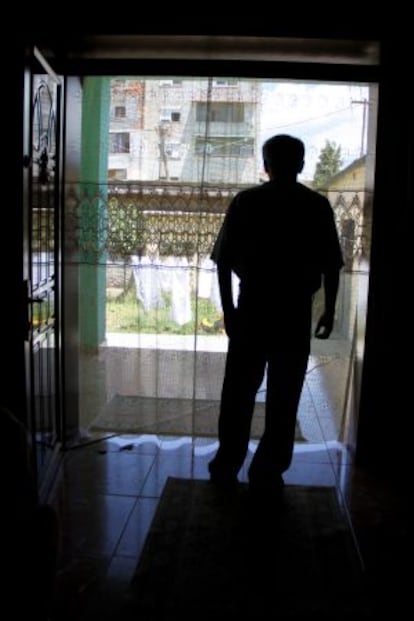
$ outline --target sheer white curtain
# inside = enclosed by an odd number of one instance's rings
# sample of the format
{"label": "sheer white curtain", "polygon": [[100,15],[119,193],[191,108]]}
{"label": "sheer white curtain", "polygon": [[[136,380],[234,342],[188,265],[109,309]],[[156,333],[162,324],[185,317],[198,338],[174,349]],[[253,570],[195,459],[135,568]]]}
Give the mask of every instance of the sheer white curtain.
{"label": "sheer white curtain", "polygon": [[[231,198],[242,189],[267,180],[262,164],[261,149],[264,139],[276,133],[291,133],[303,139],[307,150],[306,167],[300,181],[311,184],[320,145],[334,138],[332,118],[341,114],[339,126],[356,128],[355,111],[350,103],[356,95],[351,85],[334,86],[218,77],[155,77],[112,78],[110,88],[107,177],[89,206],[94,221],[97,202],[101,203],[101,240],[105,251],[105,289],[99,313],[105,315],[104,337],[97,352],[83,356],[81,368],[83,427],[96,431],[201,436],[215,437],[227,345],[223,324],[216,269],[209,256]],[[338,411],[337,430],[344,410],[343,402],[357,287],[355,279],[359,240],[354,236],[348,246],[353,248],[345,284],[341,290],[336,339],[315,353],[310,365],[310,373],[340,359],[343,381],[334,376],[334,384],[341,389],[332,407]],[[364,180],[350,186],[345,174],[343,182],[336,179],[334,203],[340,235],[346,231],[341,222],[354,222],[353,231],[362,230]],[[360,156],[360,126],[345,151],[344,171],[362,162]],[[263,426],[264,385],[257,395],[257,414],[254,418],[253,437],[259,435]],[[303,393],[303,412],[315,410],[309,382]],[[86,229],[84,218],[78,235],[89,245],[97,241]],[[302,426],[312,438],[320,424],[309,419]],[[329,119],[330,123],[321,129],[322,119]],[[313,385],[321,385],[326,378],[319,378]]]}
{"label": "sheer white curtain", "polygon": [[215,436],[227,341],[224,331],[215,264],[210,260],[210,252],[231,197],[242,188],[258,183],[262,174],[260,152],[261,82],[228,78],[179,77],[112,78],[108,136],[108,179],[106,205],[106,315],[105,342],[100,350],[99,375],[100,397],[95,400],[89,423],[90,429],[126,432]]}

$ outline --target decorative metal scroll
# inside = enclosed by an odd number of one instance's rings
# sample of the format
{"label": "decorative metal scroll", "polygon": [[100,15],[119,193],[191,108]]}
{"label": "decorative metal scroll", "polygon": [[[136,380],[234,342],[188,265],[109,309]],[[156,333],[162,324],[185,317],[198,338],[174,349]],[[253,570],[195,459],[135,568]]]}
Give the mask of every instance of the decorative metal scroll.
{"label": "decorative metal scroll", "polygon": [[366,198],[364,191],[352,190],[335,193],[336,197],[330,197],[330,199],[334,212],[342,249],[345,265],[345,270],[350,271],[353,269],[354,262],[360,258],[367,251],[366,247],[369,236],[366,234],[367,224],[364,217],[364,202]]}
{"label": "decorative metal scroll", "polygon": [[35,93],[33,103],[33,177],[40,186],[47,186],[54,173],[56,156],[56,121],[54,107],[54,96],[48,83],[44,80],[40,78]]}

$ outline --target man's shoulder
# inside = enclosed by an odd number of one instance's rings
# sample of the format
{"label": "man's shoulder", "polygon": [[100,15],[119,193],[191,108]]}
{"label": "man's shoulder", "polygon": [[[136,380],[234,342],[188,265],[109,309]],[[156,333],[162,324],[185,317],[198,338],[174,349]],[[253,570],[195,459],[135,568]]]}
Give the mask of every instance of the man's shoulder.
{"label": "man's shoulder", "polygon": [[239,215],[247,209],[254,203],[256,202],[257,193],[261,186],[251,186],[238,191],[232,198],[229,204],[227,212],[227,216],[232,216]]}
{"label": "man's shoulder", "polygon": [[236,195],[236,197],[238,197],[242,199],[247,198],[248,198],[257,194],[258,193],[266,192],[266,190],[269,184],[268,183],[264,183],[262,184],[253,185],[251,186],[243,189],[239,191]]}
{"label": "man's shoulder", "polygon": [[288,197],[293,203],[311,206],[316,210],[325,211],[330,209],[330,203],[327,197],[315,190],[299,182],[291,186],[287,194],[285,190],[280,188],[277,184],[270,182],[264,182],[241,190],[235,195],[232,201],[234,206],[247,206],[260,203],[262,201],[264,205],[270,200],[284,198]]}
{"label": "man's shoulder", "polygon": [[316,190],[302,183],[298,182],[297,185],[298,191],[299,191],[305,196],[310,197],[308,198],[318,202],[325,203],[327,202],[327,198],[323,194]]}
{"label": "man's shoulder", "polygon": [[298,183],[297,186],[299,194],[300,193],[303,203],[313,207],[314,209],[323,213],[331,211],[331,205],[327,197],[316,190],[302,184]]}
{"label": "man's shoulder", "polygon": [[234,197],[233,202],[240,204],[244,204],[249,203],[267,195],[272,192],[272,188],[270,182],[265,182],[265,183],[254,185],[244,189],[240,190]]}

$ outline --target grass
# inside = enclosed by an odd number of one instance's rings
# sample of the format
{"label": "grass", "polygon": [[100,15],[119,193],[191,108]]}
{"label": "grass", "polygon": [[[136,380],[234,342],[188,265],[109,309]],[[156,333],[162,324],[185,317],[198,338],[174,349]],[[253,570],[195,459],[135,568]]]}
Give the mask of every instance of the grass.
{"label": "grass", "polygon": [[108,298],[106,305],[106,328],[107,332],[125,333],[168,334],[189,335],[194,334],[196,327],[198,332],[202,332],[206,334],[223,334],[221,315],[213,305],[206,299],[192,297],[192,320],[181,326],[171,319],[171,294],[163,293],[163,305],[159,307],[146,311],[141,302],[137,299],[134,287],[129,287],[125,292],[115,298]]}

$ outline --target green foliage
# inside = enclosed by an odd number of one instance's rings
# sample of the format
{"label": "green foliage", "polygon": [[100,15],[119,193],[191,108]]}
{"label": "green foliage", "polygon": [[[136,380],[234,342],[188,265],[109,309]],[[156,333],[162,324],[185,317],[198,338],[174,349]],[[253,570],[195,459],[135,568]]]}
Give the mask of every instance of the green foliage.
{"label": "green foliage", "polygon": [[342,165],[341,150],[341,146],[333,142],[326,140],[325,144],[320,153],[318,161],[316,165],[315,172],[312,184],[315,189],[325,189],[329,179],[340,171]]}

